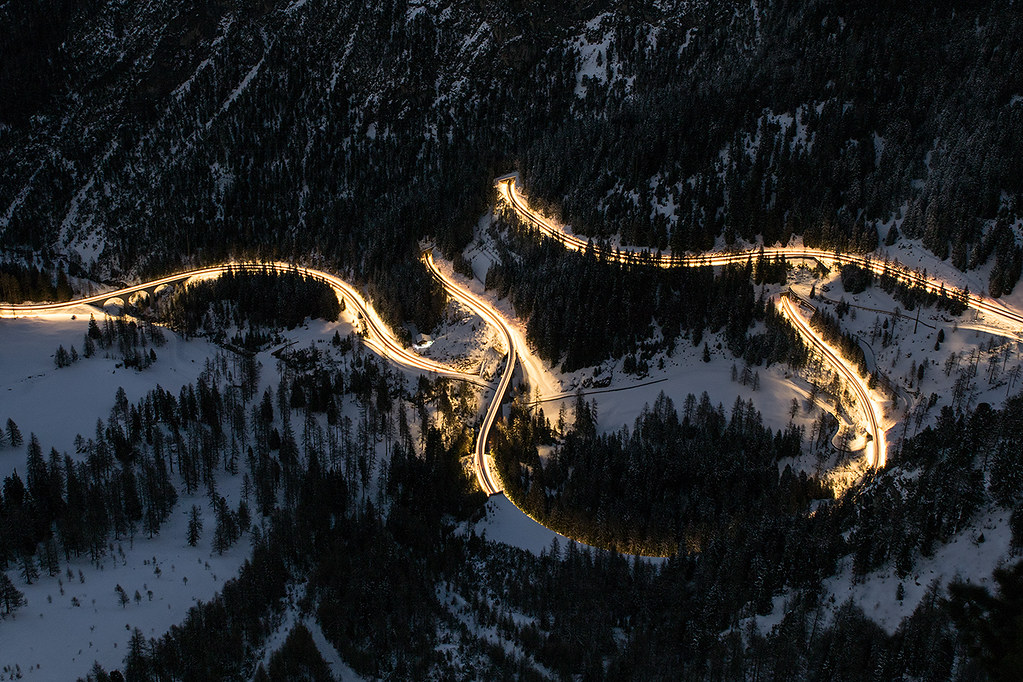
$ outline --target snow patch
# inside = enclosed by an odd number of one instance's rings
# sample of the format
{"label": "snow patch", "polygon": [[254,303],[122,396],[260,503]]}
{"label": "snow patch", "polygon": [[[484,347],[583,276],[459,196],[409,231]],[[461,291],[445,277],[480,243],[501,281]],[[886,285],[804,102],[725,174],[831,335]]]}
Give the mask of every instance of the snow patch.
{"label": "snow patch", "polygon": [[251,81],[255,78],[259,71],[265,60],[265,54],[254,67],[252,67],[232,93],[228,97],[223,104],[221,110],[226,111],[230,106],[247,87]]}
{"label": "snow patch", "polygon": [[[1011,531],[1009,527],[1009,511],[991,508],[979,516],[979,522],[964,530],[949,543],[940,547],[931,558],[919,557],[912,571],[905,579],[900,579],[891,567],[876,571],[858,579],[854,578],[848,560],[841,573],[823,581],[823,588],[834,596],[834,601],[827,600],[835,609],[850,598],[863,609],[864,613],[892,635],[903,619],[912,613],[933,583],[943,588],[958,577],[983,586],[991,586],[993,570],[1006,562],[1010,555]],[[895,598],[900,582],[904,590],[904,598],[900,601]]]}
{"label": "snow patch", "polygon": [[586,546],[555,532],[542,525],[522,512],[503,493],[490,497],[485,508],[485,517],[474,526],[476,533],[484,536],[489,540],[499,542],[522,549],[537,555],[551,548],[555,538],[563,549],[567,543],[575,543],[580,549]]}
{"label": "snow patch", "polygon": [[[122,368],[118,361],[103,357],[102,349],[92,358],[82,358],[72,366],[56,369],[53,356],[58,346],[81,348],[91,313],[102,323],[104,314],[86,305],[70,313],[56,313],[43,316],[3,320],[0,329],[0,419],[13,418],[27,440],[30,433],[38,434],[45,453],[52,447],[75,456],[74,440],[76,435],[94,436],[97,419],[107,420],[118,387],[123,387],[129,401],[135,402],[158,385],[176,394],[182,386],[195,381],[203,369],[206,358],[216,354],[218,348],[203,340],[186,341],[169,330],[163,330],[167,344],[156,349],[157,361],[145,371]],[[16,468],[24,475],[25,453],[23,448],[0,450],[0,480]]]}
{"label": "snow patch", "polygon": [[[0,667],[19,665],[26,679],[67,680],[86,675],[95,660],[108,669],[121,667],[133,629],[138,627],[146,638],[158,637],[185,618],[187,611],[200,600],[209,600],[222,588],[225,581],[235,576],[249,552],[246,536],[222,555],[210,551],[216,519],[203,497],[182,497],[157,536],[150,540],[139,534],[132,545],[127,538],[115,542],[116,550],[94,565],[84,556],[62,565],[62,572],[52,578],[45,575],[29,587],[12,570],[8,573],[29,603],[13,616],[0,620]],[[186,545],[187,510],[194,504],[204,510],[204,535],[197,548]],[[228,480],[230,485],[217,488],[237,505],[240,475]],[[122,608],[114,588],[120,584],[131,600]]]}
{"label": "snow patch", "polygon": [[334,646],[329,642],[323,633],[318,621],[312,618],[307,618],[303,622],[310,633],[317,648],[329,667],[334,678],[339,682],[356,682],[365,679],[356,673],[341,657]]}
{"label": "snow patch", "polygon": [[607,51],[611,41],[612,33],[608,31],[600,35],[599,41],[591,43],[589,37],[599,32],[602,21],[608,15],[604,13],[594,18],[585,23],[586,32],[582,35],[577,37],[572,43],[579,52],[579,61],[580,65],[576,75],[575,96],[580,97],[585,97],[587,90],[586,80],[590,79],[603,84],[608,80],[609,66],[607,59]]}

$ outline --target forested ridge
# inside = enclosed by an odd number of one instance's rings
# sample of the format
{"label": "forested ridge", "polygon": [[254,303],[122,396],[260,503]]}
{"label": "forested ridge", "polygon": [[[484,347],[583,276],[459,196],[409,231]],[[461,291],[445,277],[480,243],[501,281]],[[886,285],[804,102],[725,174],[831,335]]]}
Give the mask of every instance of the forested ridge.
{"label": "forested ridge", "polygon": [[595,77],[584,81],[587,96],[575,102],[571,119],[545,128],[542,142],[529,149],[523,161],[524,179],[531,193],[550,200],[553,212],[588,234],[621,234],[628,242],[695,251],[711,248],[716,237],[785,242],[790,234],[803,234],[806,245],[870,250],[879,245],[879,229],[895,215],[904,217],[900,231],[962,268],[987,261],[998,243],[1008,247],[997,255],[997,281],[1020,255],[1009,227],[1018,215],[1022,177],[1011,160],[1019,155],[1021,45],[1018,7],[1013,1],[972,7],[957,3],[862,3],[852,7],[830,2],[794,3],[776,1],[745,10],[729,4],[713,4],[689,14],[675,26],[656,24],[646,32],[615,15],[589,34],[609,40]]}
{"label": "forested ridge", "polygon": [[[202,527],[194,504],[183,543],[207,542],[215,553],[243,540],[252,544],[251,558],[215,598],[192,607],[186,620],[158,638],[133,631],[122,669],[127,680],[250,679],[295,674],[324,677],[324,656],[300,624],[267,661],[262,649],[286,617],[314,624],[359,675],[397,679],[683,678],[862,679],[913,677],[968,680],[999,679],[1000,670],[1015,671],[1010,654],[1018,630],[1010,618],[991,628],[986,615],[1012,613],[1018,602],[1019,571],[1003,570],[992,590],[958,583],[949,592],[935,584],[892,636],[877,626],[852,602],[831,605],[824,581],[847,565],[857,578],[887,566],[911,581],[914,567],[988,508],[1010,515],[1014,547],[1023,546],[1018,399],[997,410],[984,403],[971,412],[944,408],[935,426],[904,442],[887,470],[869,475],[835,501],[822,482],[778,465],[798,452],[806,435],[796,426],[772,433],[750,403],[737,400],[730,411],[690,395],[679,408],[662,396],[628,429],[600,434],[594,406],[579,397],[573,413],[552,424],[518,401],[492,444],[510,494],[553,525],[595,543],[633,551],[654,548],[672,557],[660,568],[610,552],[554,543],[540,557],[477,537],[471,525],[483,501],[467,469],[476,405],[467,386],[423,379],[414,385],[364,350],[355,335],[281,353],[277,384],[264,389],[259,364],[250,354],[222,353],[209,361],[198,381],[175,394],[158,387],[133,404],[119,391],[109,417],[76,443],[76,458],[46,450],[39,438],[8,422],[0,446],[26,449],[26,466],[0,486],[0,560],[20,581],[85,579],[65,570],[68,556],[100,560],[137,534],[160,534],[178,495],[202,493],[214,523]],[[0,608],[13,614],[25,605],[19,586],[6,572],[0,584]],[[228,303],[240,282],[226,281],[181,299],[209,312],[210,293],[222,287]],[[755,617],[773,612],[779,595],[786,599],[779,626],[767,632],[755,626]],[[242,498],[228,504],[217,481],[242,476]],[[207,314],[204,334],[246,318]],[[100,682],[116,678],[97,665],[87,678]]]}
{"label": "forested ridge", "polygon": [[[450,479],[437,468],[438,479],[411,477],[373,501],[360,490],[360,480],[310,458],[295,497],[285,498],[257,536],[252,561],[212,602],[194,607],[185,623],[156,641],[134,636],[124,666],[129,680],[216,678],[247,680],[258,667],[252,656],[285,609],[295,607],[288,586],[303,585],[305,595],[297,605],[305,618],[314,618],[348,664],[361,674],[402,679],[546,678],[643,679],[668,676],[684,679],[730,679],[759,676],[767,679],[852,680],[921,678],[967,680],[1012,679],[1019,670],[1011,656],[1020,630],[1010,616],[1019,605],[1020,568],[1001,569],[991,589],[955,582],[948,591],[933,583],[910,616],[889,635],[852,603],[830,604],[822,582],[840,563],[852,560],[857,576],[888,560],[909,580],[914,562],[933,551],[935,539],[947,539],[985,503],[1019,505],[1001,489],[986,489],[978,473],[991,466],[1019,468],[1013,457],[994,462],[990,452],[1015,443],[1011,430],[1019,411],[1018,399],[999,412],[984,406],[971,415],[944,415],[938,426],[909,441],[897,457],[909,468],[929,457],[939,473],[908,485],[899,470],[885,471],[858,484],[845,498],[807,512],[815,487],[783,473],[780,495],[731,518],[712,519],[698,552],[681,551],[659,568],[609,552],[556,543],[539,556],[454,531],[452,522],[467,513],[465,492],[438,499],[447,514],[423,514],[422,498],[400,493],[403,485]],[[1003,435],[971,456],[964,453],[977,443],[936,449],[933,445],[956,431],[976,433],[994,421]],[[293,644],[280,650],[274,665],[316,669],[321,652]],[[749,619],[769,612],[780,589],[787,595],[780,626],[764,633]],[[1023,545],[1019,508],[1013,514],[1014,544]],[[933,498],[961,498],[964,507],[932,505]],[[671,407],[663,400],[649,414]],[[90,680],[109,679],[97,669]],[[223,646],[206,646],[211,636]],[[897,588],[888,599],[900,600]]]}
{"label": "forested ridge", "polygon": [[[298,261],[338,273],[363,290],[392,328],[433,329],[441,319],[445,297],[418,260],[420,239],[429,238],[466,273],[463,251],[495,200],[493,176],[516,169],[531,202],[581,235],[679,251],[802,239],[807,246],[865,252],[914,240],[958,269],[987,268],[985,295],[1011,294],[1022,271],[1023,15],[1017,2],[669,2],[626,7],[598,0],[567,4],[334,0],[180,3],[47,0],[0,5],[0,301],[67,300],[74,276],[115,284],[233,259]],[[861,581],[889,572],[897,582],[879,601],[898,602],[946,542],[984,543],[968,530],[986,513],[1006,521],[1014,559],[1023,549],[1023,400],[976,405],[969,386],[981,355],[975,352],[933,425],[908,437],[909,411],[886,470],[870,473],[835,500],[819,478],[793,473],[786,461],[825,433],[767,429],[753,405],[739,400],[728,410],[694,394],[678,405],[661,398],[619,431],[600,432],[595,407],[580,399],[572,416],[551,425],[521,399],[510,406],[492,444],[510,496],[543,521],[610,551],[556,543],[539,556],[486,540],[474,531],[483,500],[469,473],[478,398],[469,387],[424,379],[414,385],[364,349],[356,335],[282,353],[270,388],[254,355],[308,315],[336,319],[341,304],[320,285],[292,275],[228,276],[184,290],[154,311],[186,334],[202,334],[235,350],[213,357],[198,380],[176,392],[157,387],[134,402],[119,391],[113,410],[65,454],[7,421],[0,446],[26,460],[0,484],[0,628],[13,624],[26,603],[18,585],[85,578],[66,572],[69,558],[98,564],[137,536],[160,534],[171,512],[189,513],[187,544],[207,542],[215,553],[245,541],[252,557],[222,591],[160,637],[133,631],[122,671],[128,680],[324,678],[325,659],[302,622],[314,624],[356,674],[388,679],[1008,679],[1020,679],[1022,564],[1004,567],[988,586],[934,583],[893,634],[874,623],[854,600],[835,604],[830,577]],[[745,365],[814,365],[811,353],[768,301],[764,285],[785,282],[787,263],[755,258],[730,268],[658,271],[567,252],[498,211],[487,288],[510,300],[539,356],[567,372],[617,358],[637,374],[684,343],[710,352],[710,332]],[[153,324],[120,318],[89,327],[80,357],[103,352],[140,371],[158,360]],[[961,313],[961,292],[934,296],[852,268],[842,274],[847,293],[876,284],[909,310],[932,305]],[[823,311],[814,321],[863,368],[863,350]],[[266,659],[264,647],[286,618],[298,619],[284,645]],[[242,499],[227,501],[217,482],[241,476]],[[623,557],[620,550],[671,555],[661,566]],[[180,495],[204,495],[202,504],[180,510]],[[54,361],[63,367],[79,354],[60,347]],[[97,665],[89,680],[117,679]]]}
{"label": "forested ridge", "polygon": [[307,2],[235,6],[227,3],[160,5],[50,2],[39,5],[8,3],[0,11],[8,52],[0,76],[3,91],[14,93],[0,108],[0,148],[8,173],[0,187],[2,244],[60,253],[101,280],[123,280],[243,255],[308,259],[366,283],[388,320],[431,327],[439,312],[436,290],[415,259],[417,239],[431,234],[449,255],[469,242],[472,227],[493,200],[492,177],[517,166],[530,195],[584,234],[622,234],[627,242],[700,251],[720,237],[773,242],[801,233],[808,245],[867,250],[902,233],[964,269],[994,260],[991,295],[1012,290],[1023,260],[1014,235],[1023,183],[1017,163],[1023,118],[1020,12],[1012,0],[975,6],[949,2],[844,6],[834,2],[737,4],[667,3],[632,12],[599,1],[547,7],[517,3]]}
{"label": "forested ridge", "polygon": [[[0,73],[6,91],[22,93],[0,109],[0,149],[9,172],[0,190],[3,250],[32,249],[102,281],[119,282],[236,257],[298,259],[338,273],[361,286],[393,329],[410,320],[425,331],[441,320],[442,292],[417,261],[419,239],[430,235],[449,257],[465,246],[493,199],[492,177],[516,167],[531,199],[584,235],[621,234],[626,242],[697,251],[740,239],[773,243],[800,233],[809,246],[863,250],[911,237],[962,269],[993,263],[987,291],[994,297],[1012,291],[1023,263],[1016,235],[1021,181],[1016,163],[1023,117],[1018,6],[1009,0],[969,8],[955,3],[841,6],[832,2],[738,5],[666,3],[635,13],[594,1],[556,9],[504,2],[463,5],[333,2],[151,6],[51,1],[37,7],[9,4],[0,11],[12,56]],[[636,353],[656,323],[664,346],[727,326],[732,350],[760,312],[736,274],[713,279],[709,273],[626,274],[520,240],[492,274],[491,284],[511,299],[541,357],[570,369]],[[745,352],[759,362],[784,356],[777,333]],[[577,288],[593,299],[624,302],[593,311],[582,305]],[[882,276],[910,310],[920,299]],[[54,79],[37,83],[40,68]]]}
{"label": "forested ridge", "polygon": [[229,270],[214,279],[189,284],[166,300],[157,302],[155,315],[175,330],[187,336],[204,333],[219,343],[229,342],[235,347],[255,351],[266,345],[267,340],[280,337],[274,333],[278,328],[293,329],[306,319],[337,320],[345,305],[330,285],[293,270],[278,272],[265,269],[239,271]]}
{"label": "forested ridge", "polygon": [[[511,496],[536,518],[569,537],[580,538],[593,545],[628,553],[671,555],[679,551],[698,551],[751,512],[759,515],[775,507],[804,508],[810,500],[832,497],[826,483],[787,471],[779,472],[777,463],[799,455],[804,436],[801,428],[792,425],[776,434],[764,427],[753,403],[737,400],[728,414],[712,404],[705,392],[700,399],[688,394],[679,415],[671,399],[662,393],[652,406],[647,404],[631,429],[625,427],[613,433],[597,434],[596,407],[577,396],[571,428],[552,426],[520,406],[512,411],[506,427],[499,430],[494,445],[502,478]],[[537,445],[557,445],[547,457],[540,458]]]}
{"label": "forested ridge", "polygon": [[[762,284],[783,281],[788,272],[784,263],[751,258],[747,264],[728,266],[716,272],[712,267],[663,269],[643,266],[631,267],[585,253],[568,252],[555,240],[538,236],[534,230],[507,230],[509,239],[495,243],[499,258],[486,273],[485,286],[501,297],[509,296],[518,314],[528,319],[527,340],[545,361],[569,371],[627,355],[648,357],[663,349],[669,356],[680,343],[702,344],[705,332],[720,333],[731,351],[754,365],[786,360],[798,365],[805,360],[806,351],[797,334],[766,301]],[[524,227],[513,217],[508,223],[499,218],[495,228]]]}
{"label": "forested ridge", "polygon": [[56,277],[51,277],[45,267],[41,270],[34,265],[25,266],[16,262],[0,263],[0,301],[17,304],[26,301],[69,301],[74,293],[65,270],[60,267],[56,268]]}

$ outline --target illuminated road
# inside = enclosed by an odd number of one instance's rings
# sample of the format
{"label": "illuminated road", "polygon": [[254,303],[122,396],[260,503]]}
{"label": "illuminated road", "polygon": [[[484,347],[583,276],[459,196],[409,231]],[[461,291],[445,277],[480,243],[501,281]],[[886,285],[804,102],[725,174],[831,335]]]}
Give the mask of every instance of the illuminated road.
{"label": "illuminated road", "polygon": [[[214,277],[230,271],[292,270],[328,284],[339,297],[352,305],[365,325],[364,344],[381,356],[405,367],[489,388],[490,384],[479,377],[424,358],[403,348],[373,308],[350,284],[331,274],[315,269],[278,262],[271,263],[243,262],[196,269],[113,291],[62,303],[14,305],[0,304],[0,318],[58,312],[86,304],[101,305],[117,297],[125,301],[133,294],[197,278]],[[920,286],[931,292],[965,295],[957,289],[892,261],[878,261],[869,257],[804,248],[774,247],[734,253],[710,253],[701,255],[652,253],[644,249],[604,249],[573,235],[530,208],[516,187],[514,175],[498,179],[497,185],[502,197],[524,219],[571,250],[583,251],[590,247],[596,255],[627,264],[679,267],[719,266],[746,262],[753,257],[804,259],[843,264],[855,264],[879,275],[886,271],[904,283]],[[541,365],[530,353],[520,332],[514,328],[490,305],[441,272],[429,251],[423,254],[424,262],[449,295],[470,308],[500,331],[507,351],[504,371],[486,413],[477,438],[474,460],[480,486],[489,495],[501,492],[502,488],[487,452],[489,434],[511,382],[517,364],[521,363],[531,385],[538,389],[550,382]],[[886,462],[885,434],[882,430],[883,410],[854,368],[812,330],[787,297],[782,297],[779,307],[801,333],[845,378],[856,394],[863,413],[869,438],[866,451],[867,465],[883,467]],[[970,293],[965,299],[968,306],[994,317],[1018,330],[1023,329],[1023,313]]]}
{"label": "illuminated road", "polygon": [[745,263],[762,255],[766,258],[807,259],[823,263],[854,264],[879,276],[886,271],[900,282],[921,287],[928,292],[964,296],[966,305],[1001,321],[1017,334],[1023,333],[1023,314],[998,301],[988,299],[974,293],[968,294],[954,286],[902,265],[898,261],[880,260],[870,256],[798,247],[773,247],[729,253],[707,253],[698,255],[663,253],[654,253],[642,248],[603,249],[585,239],[566,233],[563,227],[544,217],[530,207],[517,188],[515,176],[498,178],[497,186],[502,197],[519,215],[546,235],[557,240],[570,250],[583,251],[588,247],[597,255],[622,263],[655,265],[661,267],[683,267],[716,266]]}
{"label": "illuminated road", "polygon": [[[581,251],[588,249],[596,256],[626,264],[677,267],[719,266],[744,263],[758,257],[814,260],[822,263],[853,264],[870,271],[876,276],[886,273],[903,283],[924,288],[928,292],[962,297],[967,306],[996,319],[1008,327],[1018,337],[1023,331],[1023,314],[1001,303],[973,294],[904,266],[896,261],[879,260],[866,255],[839,253],[801,247],[775,247],[729,253],[709,253],[696,255],[653,252],[640,248],[624,248],[606,249],[566,232],[564,228],[543,216],[531,208],[516,187],[515,174],[497,179],[496,184],[500,194],[519,216],[539,229],[541,233],[558,241],[570,250]],[[853,387],[865,418],[865,425],[870,438],[865,451],[868,466],[884,467],[886,463],[886,442],[882,428],[883,410],[857,372],[838,352],[823,341],[796,311],[787,297],[782,297],[779,306],[800,332],[845,378],[847,383]]]}
{"label": "illuminated road", "polygon": [[499,477],[494,474],[491,464],[492,458],[488,457],[487,448],[489,433],[498,414],[504,397],[510,385],[515,370],[517,354],[512,331],[501,315],[490,305],[445,275],[435,264],[432,251],[424,251],[423,259],[431,273],[442,285],[449,296],[470,308],[487,322],[499,330],[503,337],[506,350],[506,361],[503,374],[485,416],[477,437],[474,455],[475,466],[480,487],[489,495],[500,493],[502,489]]}
{"label": "illuminated road", "polygon": [[257,272],[266,269],[277,271],[294,271],[329,285],[342,300],[354,307],[365,326],[364,344],[377,354],[402,366],[457,380],[466,381],[486,388],[490,384],[474,374],[463,372],[422,357],[403,348],[373,308],[350,284],[331,274],[315,269],[278,262],[268,263],[242,262],[221,265],[187,271],[118,290],[61,303],[30,304],[20,305],[0,304],[0,317],[13,317],[53,313],[87,304],[102,305],[113,298],[127,301],[130,295],[148,290],[158,286],[175,284],[196,278],[215,277],[230,271],[245,272]]}
{"label": "illuminated road", "polygon": [[864,416],[866,429],[869,435],[865,453],[867,466],[880,468],[886,465],[886,439],[881,425],[883,421],[883,407],[872,397],[869,389],[854,367],[820,337],[799,313],[790,297],[782,296],[778,304],[782,313],[798,330],[843,376],[845,380],[853,389]]}

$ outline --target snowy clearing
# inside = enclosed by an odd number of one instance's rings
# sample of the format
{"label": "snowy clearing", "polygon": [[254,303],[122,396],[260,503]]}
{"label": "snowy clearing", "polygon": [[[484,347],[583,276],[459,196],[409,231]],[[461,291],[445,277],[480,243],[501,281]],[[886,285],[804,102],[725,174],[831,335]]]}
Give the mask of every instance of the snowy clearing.
{"label": "snowy clearing", "polygon": [[[119,361],[103,357],[102,352],[91,358],[83,358],[68,367],[56,369],[53,356],[59,345],[69,350],[74,345],[80,354],[90,315],[94,314],[98,322],[103,322],[104,313],[90,306],[82,306],[73,312],[0,320],[0,419],[13,418],[27,441],[30,433],[37,433],[45,453],[52,447],[73,455],[75,435],[90,437],[95,433],[97,419],[106,420],[113,405],[117,388],[122,386],[130,403],[136,401],[158,385],[176,394],[183,385],[195,381],[203,369],[205,360],[217,351],[217,347],[201,339],[187,341],[168,331],[166,345],[156,348],[157,361],[145,371],[124,368]],[[17,468],[23,474],[25,459],[24,447],[0,449],[0,480]]]}

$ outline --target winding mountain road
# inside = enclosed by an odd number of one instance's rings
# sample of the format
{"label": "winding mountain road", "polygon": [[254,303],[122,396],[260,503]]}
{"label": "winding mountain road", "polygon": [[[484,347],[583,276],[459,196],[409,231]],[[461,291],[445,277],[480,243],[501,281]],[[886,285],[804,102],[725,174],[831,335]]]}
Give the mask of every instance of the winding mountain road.
{"label": "winding mountain road", "polygon": [[[1023,329],[1023,314],[1003,304],[957,289],[893,261],[879,261],[867,256],[796,247],[775,247],[731,253],[710,253],[698,255],[653,253],[640,248],[606,249],[573,235],[532,209],[516,187],[516,175],[497,178],[496,185],[501,195],[516,213],[547,236],[555,239],[571,250],[584,251],[590,248],[596,255],[627,264],[678,267],[718,266],[746,262],[753,257],[804,259],[861,266],[877,275],[887,273],[908,284],[924,287],[928,291],[962,296],[968,306],[998,319],[1020,333]],[[216,277],[228,272],[293,271],[329,284],[341,300],[351,304],[365,325],[364,344],[377,354],[405,367],[488,388],[492,385],[480,377],[422,357],[404,348],[370,304],[347,282],[327,272],[282,262],[237,262],[191,270],[116,290],[61,303],[0,304],[0,318],[53,313],[88,304],[101,305],[115,299],[127,300],[134,294],[205,277]],[[487,447],[490,433],[518,364],[532,377],[539,370],[528,362],[534,359],[522,345],[526,342],[491,305],[456,282],[437,267],[431,251],[424,251],[423,261],[448,295],[470,308],[501,333],[506,350],[504,370],[483,419],[475,446],[474,462],[480,487],[489,495],[500,493],[503,486],[494,471]],[[803,336],[845,379],[852,388],[862,409],[868,437],[866,456],[868,466],[883,467],[886,463],[886,445],[883,427],[883,409],[852,365],[813,331],[787,296],[778,301],[779,308]]]}
{"label": "winding mountain road", "polygon": [[[873,258],[869,255],[851,254],[799,247],[773,247],[728,253],[708,253],[696,255],[653,252],[644,248],[607,248],[568,233],[565,229],[531,208],[516,186],[517,174],[497,178],[495,184],[501,196],[518,215],[545,235],[560,242],[566,249],[583,252],[588,250],[596,256],[620,263],[668,268],[681,267],[719,266],[744,263],[758,257],[814,260],[821,263],[853,264],[880,276],[886,274],[905,284],[921,287],[929,292],[951,296],[959,296],[967,306],[998,320],[1018,339],[1023,335],[1023,314],[1000,301],[992,301],[902,265],[897,261]],[[782,296],[778,303],[780,309],[802,335],[844,378],[853,389],[864,416],[865,428],[869,436],[865,453],[868,467],[885,467],[887,450],[882,405],[873,395],[855,368],[811,328],[788,297]]]}
{"label": "winding mountain road", "polygon": [[799,332],[844,378],[847,384],[852,387],[864,416],[866,432],[870,435],[865,450],[865,458],[868,467],[882,468],[886,465],[887,453],[885,431],[882,427],[883,419],[883,407],[872,395],[868,387],[854,367],[829,345],[812,329],[803,316],[798,313],[792,299],[787,296],[782,296],[778,304],[782,313],[796,327]]}
{"label": "winding mountain road", "polygon": [[474,374],[463,372],[425,358],[405,349],[397,340],[372,306],[347,282],[329,273],[311,268],[280,262],[237,262],[186,271],[143,283],[104,293],[60,303],[35,303],[16,305],[0,303],[0,317],[15,317],[59,312],[83,305],[102,305],[114,299],[128,300],[131,295],[161,286],[177,284],[194,279],[219,276],[228,272],[260,272],[266,270],[281,272],[294,271],[329,285],[341,299],[353,306],[366,328],[363,343],[379,355],[408,368],[471,383],[481,387],[489,387],[489,383]]}
{"label": "winding mountain road", "polygon": [[801,247],[771,247],[727,253],[710,252],[696,255],[653,252],[646,248],[628,247],[606,249],[590,241],[568,233],[561,227],[531,208],[525,198],[517,189],[515,176],[506,176],[498,179],[496,183],[500,194],[518,215],[536,227],[544,234],[560,242],[569,250],[584,251],[588,248],[595,254],[620,263],[665,267],[692,267],[740,264],[759,257],[814,260],[823,263],[853,264],[868,270],[878,277],[886,273],[902,283],[921,287],[932,293],[963,297],[967,306],[996,318],[1008,326],[1017,334],[1023,334],[1023,313],[1001,302],[972,293],[903,265],[897,261],[856,254]]}
{"label": "winding mountain road", "polygon": [[439,269],[434,261],[432,251],[424,251],[423,260],[434,277],[441,283],[447,294],[472,310],[501,333],[506,350],[506,360],[503,373],[478,434],[474,454],[475,466],[480,487],[489,495],[500,493],[503,489],[499,477],[494,474],[492,466],[492,458],[488,457],[487,445],[490,431],[500,411],[501,404],[510,385],[515,371],[517,355],[511,331],[501,315],[488,303],[458,284]]}

